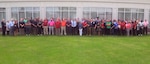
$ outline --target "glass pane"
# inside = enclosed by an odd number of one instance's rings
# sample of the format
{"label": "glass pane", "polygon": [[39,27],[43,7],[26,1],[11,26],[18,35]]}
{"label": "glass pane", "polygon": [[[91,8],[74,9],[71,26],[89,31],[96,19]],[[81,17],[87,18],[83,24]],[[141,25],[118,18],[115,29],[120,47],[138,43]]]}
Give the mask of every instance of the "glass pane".
{"label": "glass pane", "polygon": [[90,8],[88,7],[84,7],[83,10],[90,11]]}
{"label": "glass pane", "polygon": [[127,12],[130,12],[132,10],[129,8],[125,8],[126,13]]}
{"label": "glass pane", "polygon": [[33,12],[33,18],[39,18],[40,16],[40,12]]}
{"label": "glass pane", "polygon": [[74,10],[75,12],[76,8],[77,7],[70,7],[70,10]]}
{"label": "glass pane", "polygon": [[144,9],[139,9],[139,12],[144,12]]}
{"label": "glass pane", "polygon": [[91,18],[96,18],[97,16],[97,12],[91,12]]}
{"label": "glass pane", "polygon": [[106,11],[107,12],[112,12],[112,9],[111,8],[107,8]]}
{"label": "glass pane", "polygon": [[26,7],[26,11],[32,11],[32,7]]}
{"label": "glass pane", "polygon": [[5,12],[7,10],[4,8],[0,8],[0,12]]}
{"label": "glass pane", "polygon": [[120,13],[119,11],[118,15],[118,19],[123,20],[124,20],[124,13]]}
{"label": "glass pane", "polygon": [[138,9],[132,9],[132,12],[136,13],[137,11],[138,13]]}
{"label": "glass pane", "polygon": [[112,20],[112,13],[110,12],[106,12],[106,19],[111,20]]}
{"label": "glass pane", "polygon": [[58,7],[54,7],[54,11],[60,11],[60,8]]}
{"label": "glass pane", "polygon": [[11,9],[12,12],[17,12],[18,10],[18,8],[16,7],[14,7],[12,8]]}
{"label": "glass pane", "polygon": [[18,13],[16,12],[12,12],[11,15],[12,15],[11,18],[18,19]]}
{"label": "glass pane", "polygon": [[54,18],[59,18],[57,17],[61,18],[61,15],[59,11],[55,11],[54,14]]}
{"label": "glass pane", "polygon": [[67,11],[68,9],[68,7],[62,7],[63,12],[64,11]]}
{"label": "glass pane", "polygon": [[46,10],[49,11],[53,11],[53,7],[47,7]]}
{"label": "glass pane", "polygon": [[124,8],[118,8],[118,11],[124,11]]}
{"label": "glass pane", "polygon": [[32,11],[26,11],[26,18],[32,18]]}
{"label": "glass pane", "polygon": [[105,8],[100,8],[99,7],[98,12],[105,12]]}
{"label": "glass pane", "polygon": [[24,7],[19,7],[18,10],[19,8],[19,12],[24,12],[25,11]]}
{"label": "glass pane", "polygon": [[97,8],[91,8],[91,11],[96,12],[97,12]]}
{"label": "glass pane", "polygon": [[99,19],[105,19],[105,12],[98,12],[98,15]]}
{"label": "glass pane", "polygon": [[143,20],[144,20],[144,13],[139,13],[138,15],[138,19]]}
{"label": "glass pane", "polygon": [[35,11],[39,11],[41,9],[38,7],[33,7],[34,12]]}
{"label": "glass pane", "polygon": [[46,18],[50,19],[51,18],[53,17],[53,12],[51,11],[47,11],[46,14]]}
{"label": "glass pane", "polygon": [[131,20],[131,13],[125,13],[125,20],[128,20],[126,21]]}
{"label": "glass pane", "polygon": [[69,15],[70,19],[72,19],[76,18],[76,12],[70,12],[70,17]]}
{"label": "glass pane", "polygon": [[68,12],[62,12],[62,18],[68,18]]}
{"label": "glass pane", "polygon": [[83,18],[89,18],[90,12],[86,11],[84,11],[83,14]]}
{"label": "glass pane", "polygon": [[25,18],[25,13],[23,12],[19,12],[19,20],[21,18]]}
{"label": "glass pane", "polygon": [[132,13],[132,20],[137,20],[137,13]]}

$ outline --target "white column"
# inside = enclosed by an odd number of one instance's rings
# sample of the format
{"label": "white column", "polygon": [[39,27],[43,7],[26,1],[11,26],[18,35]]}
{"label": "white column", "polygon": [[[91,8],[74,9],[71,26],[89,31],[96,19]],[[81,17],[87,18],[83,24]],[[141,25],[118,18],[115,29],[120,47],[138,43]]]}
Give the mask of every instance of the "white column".
{"label": "white column", "polygon": [[46,17],[46,8],[44,7],[40,7],[40,17],[41,19],[45,19]]}
{"label": "white column", "polygon": [[112,8],[112,19],[114,19],[118,20],[118,8]]}
{"label": "white column", "polygon": [[144,21],[145,19],[149,21],[150,20],[149,17],[149,9],[144,9]]}
{"label": "white column", "polygon": [[81,7],[77,7],[76,14],[76,18],[78,18],[82,19],[83,17],[83,8]]}
{"label": "white column", "polygon": [[6,20],[10,20],[11,18],[11,7],[6,7]]}

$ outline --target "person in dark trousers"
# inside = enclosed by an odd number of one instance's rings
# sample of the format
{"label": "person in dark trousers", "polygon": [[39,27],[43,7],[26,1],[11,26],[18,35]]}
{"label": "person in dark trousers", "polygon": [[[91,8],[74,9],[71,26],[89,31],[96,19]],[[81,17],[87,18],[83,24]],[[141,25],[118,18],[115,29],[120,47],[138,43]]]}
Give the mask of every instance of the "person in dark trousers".
{"label": "person in dark trousers", "polygon": [[103,20],[101,20],[100,25],[101,31],[101,35],[105,35],[105,21]]}
{"label": "person in dark trousers", "polygon": [[32,22],[31,20],[32,31],[32,35],[37,35],[37,23],[39,20],[35,18]]}
{"label": "person in dark trousers", "polygon": [[110,20],[107,20],[105,23],[106,31],[106,35],[110,35],[111,31],[112,23]]}
{"label": "person in dark trousers", "polygon": [[20,35],[24,35],[25,33],[25,27],[24,29],[25,24],[23,20],[23,18],[21,18],[19,24],[19,31]]}
{"label": "person in dark trousers", "polygon": [[38,20],[37,26],[38,30],[38,35],[42,35],[42,30],[43,32],[42,27],[42,18],[39,22]]}
{"label": "person in dark trousers", "polygon": [[6,24],[4,18],[1,22],[2,28],[2,35],[5,36],[6,28]]}
{"label": "person in dark trousers", "polygon": [[68,19],[66,25],[66,29],[67,35],[71,35],[71,21],[72,20]]}
{"label": "person in dark trousers", "polygon": [[71,21],[71,25],[72,29],[71,32],[72,30],[72,35],[77,35],[76,31],[77,33],[76,29],[77,25],[77,21],[74,19],[72,20]]}
{"label": "person in dark trousers", "polygon": [[12,18],[10,22],[9,21],[9,25],[10,33],[9,31],[10,35],[10,36],[14,36],[14,20]]}
{"label": "person in dark trousers", "polygon": [[7,21],[6,24],[6,30],[8,36],[9,34],[9,21]]}
{"label": "person in dark trousers", "polygon": [[31,22],[29,21],[28,20],[25,24],[26,33],[25,31],[26,36],[29,36],[31,33]]}

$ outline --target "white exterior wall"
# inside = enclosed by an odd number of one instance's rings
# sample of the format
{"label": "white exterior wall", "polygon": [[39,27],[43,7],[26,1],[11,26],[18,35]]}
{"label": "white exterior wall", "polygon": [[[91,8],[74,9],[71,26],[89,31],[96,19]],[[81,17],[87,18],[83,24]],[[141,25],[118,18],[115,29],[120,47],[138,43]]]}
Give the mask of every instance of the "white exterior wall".
{"label": "white exterior wall", "polygon": [[10,18],[11,14],[11,7],[40,7],[40,16],[41,18],[45,18],[46,16],[46,7],[76,7],[77,9],[77,14],[76,12],[77,17],[82,18],[83,16],[83,12],[82,14],[83,8],[84,7],[99,7],[112,8],[112,19],[118,19],[118,8],[138,8],[146,10],[144,12],[144,19],[150,20],[149,19],[149,14],[150,4],[150,0],[133,0],[127,1],[123,0],[125,1],[121,0],[74,0],[76,1],[70,0],[57,0],[59,2],[56,2],[56,0],[4,0],[0,0],[0,7],[5,7],[6,9],[6,19],[10,19],[11,17]]}

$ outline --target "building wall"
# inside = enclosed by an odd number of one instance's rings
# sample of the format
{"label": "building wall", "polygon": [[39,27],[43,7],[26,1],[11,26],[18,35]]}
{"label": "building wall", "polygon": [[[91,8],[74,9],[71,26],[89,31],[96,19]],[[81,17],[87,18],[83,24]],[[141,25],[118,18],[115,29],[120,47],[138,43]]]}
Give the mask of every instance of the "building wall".
{"label": "building wall", "polygon": [[46,16],[46,7],[75,7],[77,8],[76,13],[77,11],[76,15],[77,19],[78,17],[81,18],[83,17],[83,8],[86,7],[97,7],[112,8],[112,19],[118,19],[118,8],[133,8],[144,9],[144,19],[145,19],[149,20],[149,14],[150,4],[150,0],[129,0],[131,1],[127,0],[0,0],[0,8],[4,7],[5,9],[6,7],[6,19],[11,19],[11,8],[14,7],[40,7],[40,18],[45,18]]}

